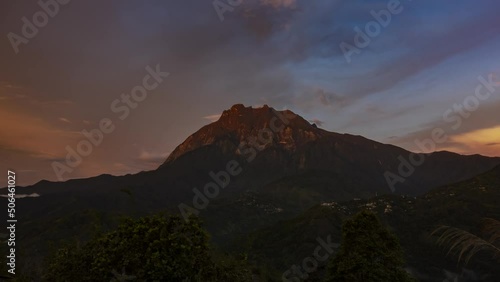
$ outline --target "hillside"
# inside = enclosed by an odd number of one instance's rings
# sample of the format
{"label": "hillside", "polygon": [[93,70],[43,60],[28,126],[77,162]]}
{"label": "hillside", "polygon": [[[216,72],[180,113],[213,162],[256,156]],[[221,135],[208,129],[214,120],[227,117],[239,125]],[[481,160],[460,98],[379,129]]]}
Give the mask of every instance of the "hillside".
{"label": "hillside", "polygon": [[[457,263],[457,258],[451,255],[447,256],[445,250],[436,244],[436,238],[430,237],[430,233],[439,225],[450,225],[477,233],[480,220],[485,217],[500,218],[500,166],[489,172],[462,182],[437,188],[419,197],[414,197],[391,195],[377,197],[366,200],[355,200],[344,202],[325,202],[310,209],[293,219],[282,221],[271,227],[262,229],[253,233],[246,239],[238,243],[245,246],[242,251],[247,251],[258,264],[271,266],[270,271],[279,277],[284,271],[311,255],[317,244],[316,239],[331,236],[333,242],[340,242],[341,231],[340,227],[343,220],[362,209],[368,209],[377,213],[382,220],[396,232],[406,253],[408,269],[422,281],[442,281],[447,278],[453,280],[455,276],[460,281],[498,281],[500,272],[489,256],[481,253],[467,265]],[[324,272],[324,267],[314,275],[319,278]]]}

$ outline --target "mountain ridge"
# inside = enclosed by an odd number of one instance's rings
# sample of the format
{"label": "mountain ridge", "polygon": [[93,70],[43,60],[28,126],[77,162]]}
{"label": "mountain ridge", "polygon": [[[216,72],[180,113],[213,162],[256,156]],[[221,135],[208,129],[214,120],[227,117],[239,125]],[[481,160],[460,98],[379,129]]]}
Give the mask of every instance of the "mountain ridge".
{"label": "mountain ridge", "polygon": [[[41,181],[25,188],[35,189],[39,187],[60,186],[68,185],[74,187],[85,186],[86,180],[94,186],[103,186],[100,182],[108,184],[112,182],[151,186],[182,186],[189,191],[188,187],[200,185],[209,180],[206,176],[209,172],[223,166],[229,160],[236,160],[245,166],[245,173],[239,178],[245,178],[245,174],[254,174],[241,182],[245,182],[250,178],[257,179],[262,178],[262,185],[283,178],[307,171],[325,171],[358,179],[362,173],[367,180],[361,186],[377,186],[372,189],[368,189],[368,193],[388,192],[388,186],[383,174],[388,171],[397,173],[399,164],[398,156],[407,157],[411,152],[391,144],[385,144],[371,140],[363,136],[330,132],[313,125],[302,117],[288,110],[278,111],[266,105],[258,108],[247,107],[238,103],[222,113],[219,120],[202,127],[183,141],[156,170],[121,176],[102,175],[94,177],[57,182]],[[465,156],[451,152],[443,151],[426,154],[427,161],[402,183],[399,193],[420,194],[432,188],[466,179],[500,165],[500,158],[487,157],[478,155]],[[248,162],[250,152],[253,161]]]}

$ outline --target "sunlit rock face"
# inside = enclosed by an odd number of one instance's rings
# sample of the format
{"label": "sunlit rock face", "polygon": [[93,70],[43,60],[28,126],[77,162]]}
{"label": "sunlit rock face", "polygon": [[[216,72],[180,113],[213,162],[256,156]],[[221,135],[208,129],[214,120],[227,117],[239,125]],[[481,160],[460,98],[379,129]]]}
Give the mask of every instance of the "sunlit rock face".
{"label": "sunlit rock face", "polygon": [[[183,154],[201,147],[215,144],[223,147],[224,151],[233,149],[234,154],[238,152],[238,146],[243,142],[252,142],[252,139],[259,139],[258,149],[262,149],[272,147],[278,147],[283,148],[289,151],[295,151],[297,147],[316,140],[328,133],[314,126],[301,117],[288,110],[282,111],[278,111],[266,105],[257,108],[247,107],[241,104],[237,104],[226,110],[222,114],[219,120],[204,127],[189,137],[180,145],[174,150],[165,163],[173,161]],[[226,143],[222,140],[231,141]]]}
{"label": "sunlit rock face", "polygon": [[[387,193],[390,188],[404,194],[418,195],[432,188],[466,179],[491,169],[500,163],[500,158],[488,158],[480,156],[463,156],[448,152],[440,152],[416,155],[425,158],[425,162],[417,167],[408,167],[407,163],[412,153],[398,147],[377,142],[360,136],[330,132],[319,128],[298,115],[288,110],[278,111],[266,105],[255,108],[238,104],[224,111],[218,120],[205,126],[190,136],[173,151],[157,172],[162,178],[171,176],[175,181],[186,172],[204,174],[216,168],[223,167],[229,160],[236,160],[244,169],[244,174],[238,177],[241,187],[246,187],[250,182],[254,187],[291,176],[306,173],[313,173],[323,175],[314,179],[329,179],[325,187],[344,179],[349,185],[359,188],[364,194]],[[398,182],[396,187],[388,187],[386,172],[399,173],[410,171],[409,176]]]}

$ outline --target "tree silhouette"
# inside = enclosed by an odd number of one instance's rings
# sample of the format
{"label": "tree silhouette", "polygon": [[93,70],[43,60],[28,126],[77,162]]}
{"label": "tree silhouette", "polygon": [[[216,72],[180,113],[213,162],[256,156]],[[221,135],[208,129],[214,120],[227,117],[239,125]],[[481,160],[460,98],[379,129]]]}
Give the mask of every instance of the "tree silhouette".
{"label": "tree silhouette", "polygon": [[87,243],[81,248],[70,246],[60,249],[56,255],[50,259],[47,272],[43,280],[48,281],[189,281],[249,281],[251,273],[239,265],[233,264],[238,267],[229,268],[224,264],[220,265],[214,261],[208,243],[208,235],[197,218],[193,217],[188,222],[178,216],[169,216],[155,215],[134,220],[128,219],[114,231],[100,235]]}
{"label": "tree silhouette", "polygon": [[328,282],[347,281],[351,282],[390,281],[414,281],[403,268],[404,265],[403,254],[397,237],[384,227],[374,213],[367,211],[362,211],[345,221],[342,227],[342,243],[338,254],[334,257],[329,266],[329,272],[325,281]]}

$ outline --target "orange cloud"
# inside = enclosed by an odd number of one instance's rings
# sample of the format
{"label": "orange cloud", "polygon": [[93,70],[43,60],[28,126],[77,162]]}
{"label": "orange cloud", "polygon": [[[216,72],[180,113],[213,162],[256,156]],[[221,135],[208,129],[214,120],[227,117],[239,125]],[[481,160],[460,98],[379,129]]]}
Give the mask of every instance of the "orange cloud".
{"label": "orange cloud", "polygon": [[500,126],[490,128],[477,130],[465,133],[450,137],[450,141],[459,145],[452,146],[447,149],[461,153],[468,154],[480,154],[490,156],[500,156]]}
{"label": "orange cloud", "polygon": [[80,132],[64,131],[54,127],[40,118],[35,117],[23,114],[7,109],[1,109],[0,114],[0,134],[3,138],[0,142],[0,146],[4,148],[10,148],[14,150],[20,150],[28,152],[33,152],[33,154],[41,155],[54,156],[61,152],[61,149],[69,142],[80,136]]}

